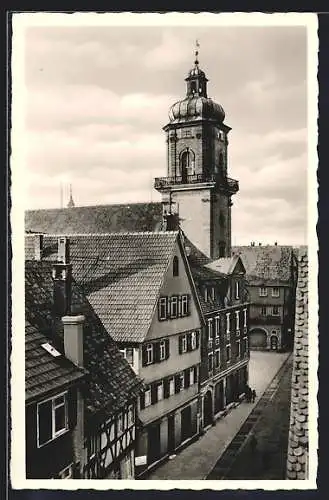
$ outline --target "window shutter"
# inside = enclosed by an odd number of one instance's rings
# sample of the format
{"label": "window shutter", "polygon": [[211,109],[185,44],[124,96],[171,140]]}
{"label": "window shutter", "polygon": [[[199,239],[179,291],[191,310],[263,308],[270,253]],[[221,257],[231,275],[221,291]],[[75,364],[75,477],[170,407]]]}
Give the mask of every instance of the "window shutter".
{"label": "window shutter", "polygon": [[182,317],[182,300],[181,296],[178,296],[178,317]]}
{"label": "window shutter", "polygon": [[197,383],[198,381],[198,370],[196,365],[193,369],[194,371],[194,383]]}
{"label": "window shutter", "polygon": [[192,350],[191,341],[191,333],[188,333],[187,336],[187,351],[191,351]]}
{"label": "window shutter", "polygon": [[185,369],[184,372],[184,387],[187,388],[188,388],[190,384],[189,385],[190,380],[189,375],[189,369]]}
{"label": "window shutter", "polygon": [[140,397],[140,405],[141,409],[144,409],[145,407],[145,393],[142,393]]}
{"label": "window shutter", "polygon": [[75,427],[77,422],[77,391],[73,389],[68,393],[67,401],[68,409],[68,418],[69,428],[71,429]]}
{"label": "window shutter", "polygon": [[200,344],[200,332],[198,329],[196,332],[196,349],[198,349]]}
{"label": "window shutter", "polygon": [[165,339],[165,359],[168,359],[170,355],[170,344],[169,339]]}
{"label": "window shutter", "polygon": [[190,315],[191,301],[191,296],[189,295],[187,295],[187,315]]}
{"label": "window shutter", "polygon": [[180,379],[179,375],[175,375],[175,393],[179,393],[180,391]]}
{"label": "window shutter", "polygon": [[154,362],[158,363],[159,361],[160,363],[160,342],[157,342],[153,343],[153,350]]}
{"label": "window shutter", "polygon": [[156,385],[155,383],[151,385],[151,404],[153,404],[157,403],[157,383]]}
{"label": "window shutter", "polygon": [[147,354],[146,345],[142,345],[142,366],[146,366],[147,364]]}
{"label": "window shutter", "polygon": [[164,383],[163,381],[164,387],[163,391],[164,393],[164,397],[165,399],[169,397],[169,379],[168,378],[164,379]]}
{"label": "window shutter", "polygon": [[179,336],[179,354],[182,354],[182,336]]}

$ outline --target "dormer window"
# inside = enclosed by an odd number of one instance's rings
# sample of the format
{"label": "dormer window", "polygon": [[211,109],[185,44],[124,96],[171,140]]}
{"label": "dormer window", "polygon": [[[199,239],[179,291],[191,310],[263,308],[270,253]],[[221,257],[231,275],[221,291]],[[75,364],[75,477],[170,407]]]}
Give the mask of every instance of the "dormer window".
{"label": "dormer window", "polygon": [[206,286],[204,289],[204,298],[205,302],[208,302],[208,289]]}
{"label": "dormer window", "polygon": [[259,296],[262,297],[266,297],[267,295],[267,288],[265,287],[260,287],[259,290]]}
{"label": "dormer window", "polygon": [[173,276],[175,277],[179,276],[179,261],[177,256],[174,256],[173,261]]}
{"label": "dormer window", "polygon": [[68,407],[67,392],[60,395],[37,404],[37,417],[38,427],[37,431],[38,439],[38,447],[40,447],[61,435],[68,430]]}
{"label": "dormer window", "polygon": [[235,283],[235,298],[238,299],[240,298],[240,283],[241,282],[237,281]]}

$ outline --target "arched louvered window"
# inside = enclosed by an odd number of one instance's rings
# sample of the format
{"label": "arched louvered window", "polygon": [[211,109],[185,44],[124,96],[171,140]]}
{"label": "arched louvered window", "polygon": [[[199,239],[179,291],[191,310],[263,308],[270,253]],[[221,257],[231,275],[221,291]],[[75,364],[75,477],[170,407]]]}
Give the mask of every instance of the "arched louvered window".
{"label": "arched louvered window", "polygon": [[175,277],[179,276],[179,264],[178,257],[176,256],[174,256],[173,261],[173,276]]}

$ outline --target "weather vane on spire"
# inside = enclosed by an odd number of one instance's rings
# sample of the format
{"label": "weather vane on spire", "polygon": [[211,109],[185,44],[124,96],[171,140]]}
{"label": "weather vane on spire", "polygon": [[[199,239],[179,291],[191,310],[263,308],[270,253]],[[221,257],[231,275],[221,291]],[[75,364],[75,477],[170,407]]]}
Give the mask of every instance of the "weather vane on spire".
{"label": "weather vane on spire", "polygon": [[198,58],[199,52],[198,50],[200,46],[198,39],[196,39],[195,46],[196,46],[195,55],[195,64],[198,65],[199,63]]}

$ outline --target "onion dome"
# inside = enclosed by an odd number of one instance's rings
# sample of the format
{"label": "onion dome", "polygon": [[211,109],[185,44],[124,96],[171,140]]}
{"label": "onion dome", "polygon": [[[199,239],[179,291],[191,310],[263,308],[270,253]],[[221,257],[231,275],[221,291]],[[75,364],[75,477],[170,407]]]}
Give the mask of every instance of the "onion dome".
{"label": "onion dome", "polygon": [[[189,71],[186,80],[186,97],[172,105],[169,111],[169,118],[171,122],[191,121],[204,119],[216,121],[218,123],[222,123],[225,118],[225,112],[221,105],[215,102],[207,96],[207,84],[208,80],[204,71],[200,69],[198,58],[198,50],[195,50],[195,56],[194,67]],[[199,45],[197,40],[196,46],[198,49]]]}
{"label": "onion dome", "polygon": [[212,99],[201,96],[188,96],[183,100],[179,101],[172,105],[169,111],[169,118],[171,122],[190,121],[206,119],[209,120],[214,120],[217,122],[222,123],[225,118],[225,113],[223,107],[219,104],[213,101]]}

